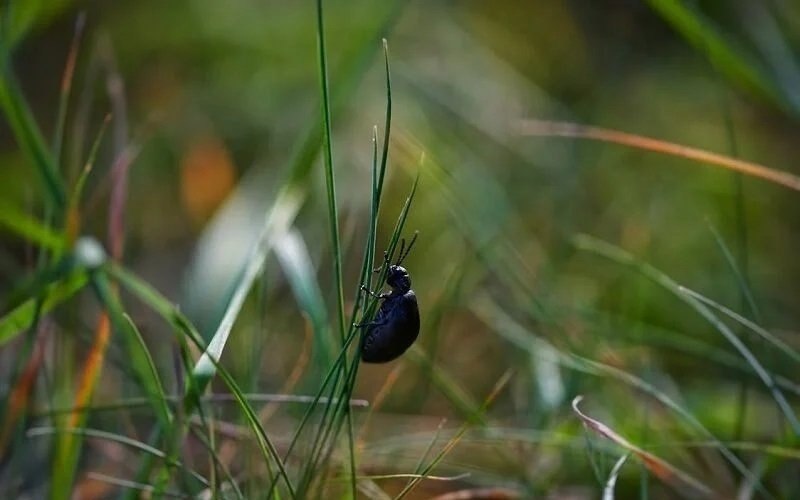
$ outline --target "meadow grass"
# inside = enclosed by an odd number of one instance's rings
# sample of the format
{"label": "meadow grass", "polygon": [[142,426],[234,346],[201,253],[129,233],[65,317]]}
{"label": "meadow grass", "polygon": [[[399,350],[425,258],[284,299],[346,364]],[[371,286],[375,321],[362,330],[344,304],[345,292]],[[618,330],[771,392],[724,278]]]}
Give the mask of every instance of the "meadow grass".
{"label": "meadow grass", "polygon": [[[589,140],[729,172],[736,184],[737,242],[732,248],[711,220],[697,220],[723,265],[718,279],[734,291],[738,307],[699,289],[694,278],[650,262],[647,255],[556,223],[556,243],[546,249],[520,246],[512,231],[525,226],[498,174],[482,167],[480,158],[455,166],[462,151],[431,147],[406,128],[393,133],[393,74],[387,38],[403,9],[393,2],[354,51],[338,59],[336,78],[331,77],[323,1],[316,0],[315,19],[319,111],[300,136],[258,223],[258,231],[229,280],[219,314],[208,332],[152,283],[137,274],[125,258],[131,166],[138,161],[142,139],[126,135],[128,115],[119,86],[110,85],[110,109],[77,168],[65,152],[77,59],[81,51],[86,19],[79,16],[63,74],[51,141],[46,140],[12,68],[14,45],[6,30],[1,51],[0,106],[22,157],[38,181],[36,209],[9,201],[0,202],[0,227],[35,253],[35,258],[5,290],[0,319],[0,348],[10,354],[0,413],[0,496],[71,498],[98,482],[118,497],[293,498],[531,498],[577,489],[580,498],[756,497],[779,498],[797,494],[798,396],[796,341],[770,327],[763,294],[750,283],[744,183],[760,182],[798,194],[800,177],[783,170],[729,156],[627,132],[560,121],[517,120],[513,128],[522,138]],[[435,293],[424,293],[422,339],[389,369],[362,368],[359,355],[364,330],[355,326],[375,316],[380,300],[361,292],[381,287],[399,247],[437,206],[450,233],[437,240],[435,221],[422,228],[414,263],[436,275]],[[336,178],[349,168],[336,160],[336,120],[352,103],[377,54],[382,55],[384,123],[371,129],[369,188],[357,195],[369,200],[358,230],[347,230]],[[710,61],[715,71],[790,111],[786,90],[719,35],[709,20],[673,1],[652,1],[650,6]],[[282,314],[301,316],[304,342],[278,394],[261,391],[261,338],[244,337],[256,315],[262,331],[274,331]],[[500,158],[513,157],[526,169],[530,160],[428,89],[408,88]],[[575,277],[600,282],[612,307],[580,303]],[[99,448],[124,452],[125,466],[105,470],[93,456]],[[286,281],[294,299],[268,309],[271,282]],[[317,207],[326,220],[324,232],[303,231],[303,211]],[[87,204],[102,174],[108,179],[107,208]],[[410,379],[414,386],[402,413],[391,410]],[[428,262],[435,243],[449,247],[447,262]],[[678,317],[673,324],[643,313],[646,305]],[[86,227],[105,221],[106,242],[88,235]],[[315,181],[324,180],[324,203],[315,202]],[[401,185],[405,193],[401,206],[387,193]],[[365,382],[377,388],[368,402],[360,398]],[[250,346],[249,360],[237,356],[237,341]],[[684,376],[679,372],[686,360],[701,361]],[[430,131],[444,142],[453,131],[441,128]],[[108,82],[118,82],[120,75],[109,63]],[[106,382],[109,371],[122,382]],[[273,254],[280,272],[270,271]]]}

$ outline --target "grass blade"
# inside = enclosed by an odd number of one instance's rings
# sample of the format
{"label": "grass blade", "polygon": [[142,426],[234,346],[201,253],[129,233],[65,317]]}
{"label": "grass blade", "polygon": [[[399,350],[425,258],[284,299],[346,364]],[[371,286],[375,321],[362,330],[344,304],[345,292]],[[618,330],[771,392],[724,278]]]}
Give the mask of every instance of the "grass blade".
{"label": "grass blade", "polygon": [[[280,456],[261,425],[257,415],[232,377],[209,352],[210,348],[205,345],[200,334],[187,318],[167,299],[147,283],[114,263],[109,263],[105,269],[112,277],[156,312],[171,325],[179,341],[185,343],[187,338],[204,352],[202,359],[211,364],[213,370],[206,370],[206,375],[215,374],[219,376],[232,393],[235,400],[242,411],[249,426],[256,436],[259,447],[267,461],[271,459],[275,461],[286,483],[291,498],[297,498]],[[199,399],[190,393],[187,387],[187,394],[183,394],[183,404],[187,414],[191,413],[199,404]],[[196,371],[199,363],[194,366]]]}
{"label": "grass blade", "polygon": [[573,240],[576,247],[607,258],[613,261],[632,267],[645,276],[670,292],[693,309],[718,331],[739,353],[748,363],[767,388],[795,434],[795,438],[800,437],[800,423],[796,415],[772,376],[747,347],[724,323],[719,320],[713,312],[700,301],[688,294],[684,293],[681,286],[670,278],[653,267],[638,260],[620,248],[586,235],[579,235]]}
{"label": "grass blade", "polygon": [[67,110],[69,102],[78,52],[85,24],[86,13],[80,13],[77,17],[74,30],[73,39],[68,54],[61,82],[57,117],[53,140],[53,157],[60,165],[62,157],[62,147],[64,136],[64,131],[67,115]]}
{"label": "grass blade", "polygon": [[10,71],[7,53],[0,55],[0,72],[0,106],[20,147],[37,169],[48,195],[48,199],[59,214],[65,206],[66,200],[64,182],[53,158],[34,119],[30,109]]}
{"label": "grass blade", "polygon": [[701,302],[717,310],[750,330],[782,352],[796,363],[800,363],[800,354],[788,344],[764,328],[732,310],[699,293],[684,286],[679,286],[680,291]]}
{"label": "grass blade", "polygon": [[664,392],[642,378],[613,366],[570,353],[562,352],[549,343],[518,324],[494,302],[485,295],[475,299],[471,308],[479,318],[495,332],[517,347],[527,351],[533,356],[540,356],[541,351],[555,354],[562,366],[578,372],[594,376],[612,378],[637,389],[647,394],[680,417],[692,428],[714,443],[719,452],[749,481],[753,482],[758,490],[767,498],[773,498],[764,488],[760,481],[748,470],[747,466],[689,411]]}
{"label": "grass blade", "polygon": [[[251,251],[250,257],[246,260],[247,264],[237,283],[224,315],[203,354],[195,366],[188,381],[187,392],[187,398],[196,398],[204,392],[210,381],[216,373],[216,366],[221,357],[235,321],[247,296],[255,281],[262,271],[269,252],[276,241],[285,234],[291,222],[299,209],[300,199],[289,191],[284,191],[283,195],[276,201],[276,205],[272,208],[267,217],[264,228],[255,247]],[[192,409],[196,406],[189,402],[188,407]]]}
{"label": "grass blade", "polygon": [[327,196],[327,204],[330,228],[330,233],[333,256],[334,274],[334,284],[336,292],[336,309],[339,330],[342,341],[344,341],[345,335],[344,303],[343,292],[342,262],[338,220],[338,213],[333,160],[332,156],[331,115],[327,66],[327,56],[325,48],[324,19],[323,12],[323,0],[316,0],[317,28],[317,40],[323,128],[323,150],[324,166]]}
{"label": "grass blade", "polygon": [[[613,442],[638,458],[650,472],[666,483],[678,487],[686,486],[705,497],[714,497],[713,492],[693,477],[658,457],[633,444],[608,426],[597,420],[590,417],[581,411],[578,405],[584,397],[578,396],[571,402],[574,413],[579,417],[586,428]],[[624,460],[619,460],[614,468],[616,472],[612,471],[611,477],[615,478]],[[613,483],[610,478],[611,488],[613,494]]]}
{"label": "grass blade", "polygon": [[54,232],[46,225],[13,206],[7,203],[0,203],[0,225],[10,231],[32,243],[36,244],[46,249],[59,252],[63,249],[63,244],[61,236]]}
{"label": "grass blade", "polygon": [[763,75],[761,68],[757,68],[753,62],[745,58],[741,51],[724,39],[710,21],[688,7],[681,0],[648,0],[648,4],[655,11],[701,53],[706,54],[716,68],[729,78],[761,96],[779,104],[783,100],[776,94],[775,89]]}
{"label": "grass blade", "polygon": [[330,365],[336,349],[327,326],[328,319],[323,297],[318,283],[315,278],[315,273],[307,247],[302,237],[298,231],[292,229],[279,238],[275,245],[275,253],[297,301],[310,320],[314,338],[312,349],[315,361],[315,369],[324,373]]}
{"label": "grass blade", "polygon": [[164,428],[169,428],[172,418],[171,412],[164,398],[165,392],[156,368],[148,350],[139,332],[126,313],[113,290],[109,277],[105,272],[100,271],[92,275],[91,283],[99,302],[105,307],[112,325],[122,335],[132,368],[138,381],[152,405],[157,419]]}
{"label": "grass blade", "polygon": [[615,130],[566,122],[558,122],[542,120],[522,120],[519,125],[521,134],[527,136],[550,137],[570,137],[612,143],[673,156],[681,157],[713,166],[727,169],[774,183],[796,191],[800,191],[800,177],[789,172],[777,170],[753,162],[749,162],[700,149],[681,145],[653,138]]}
{"label": "grass blade", "polygon": [[603,491],[603,500],[614,500],[615,497],[614,492],[617,480],[622,467],[630,455],[627,453],[622,455],[615,464],[610,473]]}
{"label": "grass blade", "polygon": [[15,338],[36,322],[38,317],[51,311],[56,307],[69,299],[82,289],[88,282],[88,276],[85,270],[80,269],[70,274],[64,279],[46,287],[43,293],[44,300],[35,297],[26,300],[0,318],[0,347]]}

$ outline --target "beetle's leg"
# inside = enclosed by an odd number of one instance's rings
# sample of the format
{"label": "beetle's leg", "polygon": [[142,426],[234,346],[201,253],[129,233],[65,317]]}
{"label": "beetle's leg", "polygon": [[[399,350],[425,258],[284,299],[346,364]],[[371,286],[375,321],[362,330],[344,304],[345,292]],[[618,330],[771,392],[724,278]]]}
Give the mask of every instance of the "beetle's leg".
{"label": "beetle's leg", "polygon": [[365,286],[361,284],[361,291],[366,293],[378,299],[382,297],[380,296],[384,294],[378,294],[374,292]]}
{"label": "beetle's leg", "polygon": [[357,328],[367,327],[374,326],[379,326],[388,323],[388,320],[382,320],[380,321],[373,321],[362,323],[353,323],[353,326]]}
{"label": "beetle's leg", "polygon": [[367,288],[366,286],[362,285],[361,288],[362,291],[375,298],[382,299],[388,297],[388,293],[383,293],[379,294],[372,291]]}

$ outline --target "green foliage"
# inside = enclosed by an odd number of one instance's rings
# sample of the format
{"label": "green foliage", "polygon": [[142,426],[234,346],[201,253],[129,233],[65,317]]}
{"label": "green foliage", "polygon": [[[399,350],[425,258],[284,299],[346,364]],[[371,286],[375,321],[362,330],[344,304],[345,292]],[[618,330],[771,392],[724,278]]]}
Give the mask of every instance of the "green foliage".
{"label": "green foliage", "polygon": [[[800,10],[791,3],[750,5],[651,0],[638,9],[561,2],[425,3],[316,0],[311,2],[125,2],[72,13],[67,2],[7,2],[2,11],[0,106],[4,120],[0,179],[0,354],[4,360],[0,425],[0,496],[67,498],[93,489],[123,498],[181,495],[222,498],[427,498],[442,494],[541,497],[579,488],[602,498],[748,495],[759,498],[794,497],[798,452],[797,313],[797,178],[786,158],[795,158]],[[360,290],[385,287],[387,263],[417,230],[420,239],[407,261],[424,323],[418,342],[398,360],[382,366],[360,364],[363,329],[381,303]],[[74,42],[66,52],[60,34],[75,23]],[[106,461],[109,449],[123,459]]]}

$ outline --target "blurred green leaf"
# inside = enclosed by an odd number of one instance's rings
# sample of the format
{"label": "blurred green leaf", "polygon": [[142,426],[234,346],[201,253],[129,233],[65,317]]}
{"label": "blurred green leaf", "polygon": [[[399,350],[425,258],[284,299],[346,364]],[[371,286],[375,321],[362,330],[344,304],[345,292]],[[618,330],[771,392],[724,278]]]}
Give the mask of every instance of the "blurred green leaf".
{"label": "blurred green leaf", "polygon": [[30,109],[6,62],[0,69],[0,107],[5,115],[9,124],[20,147],[37,170],[42,180],[49,200],[57,210],[63,209],[66,201],[64,182],[53,158],[34,119]]}
{"label": "blurred green leaf", "polygon": [[714,66],[730,79],[758,95],[775,103],[782,103],[782,98],[776,93],[775,88],[763,72],[763,68],[758,67],[754,61],[745,56],[741,47],[736,47],[719,33],[719,29],[709,20],[696,11],[686,6],[682,0],[647,0],[651,7],[657,13],[686,39],[699,52],[707,56]]}
{"label": "blurred green leaf", "polygon": [[302,310],[307,314],[311,324],[314,337],[314,348],[315,368],[326,372],[336,351],[336,347],[327,324],[327,313],[319,284],[304,240],[301,234],[295,229],[291,229],[277,239],[275,246],[275,252],[291,287],[293,293]]}
{"label": "blurred green leaf", "polygon": [[3,24],[3,43],[9,47],[15,46],[36,27],[45,24],[67,10],[72,4],[72,0],[25,0],[21,1],[8,1],[4,3],[0,12],[0,20]]}
{"label": "blurred green leaf", "polygon": [[51,311],[57,306],[68,300],[85,286],[89,280],[86,270],[77,270],[62,280],[48,286],[44,290],[40,298],[35,297],[27,300],[0,318],[0,346],[4,345],[32,326],[38,317]]}
{"label": "blurred green leaf", "polygon": [[11,205],[6,203],[0,203],[0,225],[33,243],[50,250],[60,251],[63,247],[63,238],[46,225],[22,211]]}

